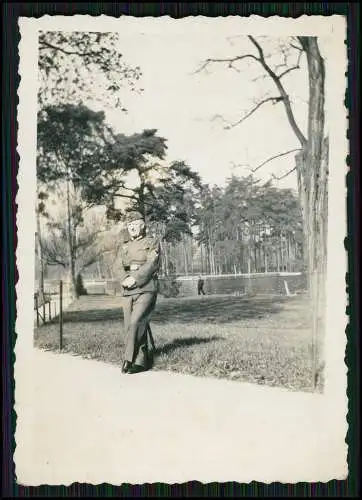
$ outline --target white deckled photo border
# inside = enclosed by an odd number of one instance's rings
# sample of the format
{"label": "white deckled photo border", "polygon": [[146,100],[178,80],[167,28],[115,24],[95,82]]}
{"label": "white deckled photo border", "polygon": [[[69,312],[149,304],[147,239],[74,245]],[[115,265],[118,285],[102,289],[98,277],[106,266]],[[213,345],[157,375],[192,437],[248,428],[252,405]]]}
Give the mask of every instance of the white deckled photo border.
{"label": "white deckled photo border", "polygon": [[[156,482],[183,482],[187,480],[249,482],[255,480],[268,483],[276,481],[291,483],[303,481],[313,482],[343,479],[347,476],[347,446],[345,441],[348,428],[347,368],[345,362],[347,316],[346,309],[348,301],[346,291],[347,253],[344,247],[344,240],[347,234],[346,175],[348,171],[346,160],[349,150],[347,135],[348,113],[344,103],[347,81],[346,20],[341,16],[302,16],[296,19],[288,18],[251,16],[247,18],[236,16],[209,18],[201,16],[173,19],[167,16],[138,18],[127,17],[115,18],[104,16],[45,16],[38,18],[20,18],[19,68],[20,80],[18,91],[18,143],[17,150],[19,155],[17,233],[18,242],[16,257],[19,279],[16,286],[17,304],[15,363],[15,410],[17,414],[15,463],[19,483],[29,485],[52,484],[52,478],[62,477],[62,484],[66,485],[76,481],[97,484],[108,481],[112,484]],[[118,31],[133,33],[136,25],[152,33],[177,33],[186,36],[190,32],[199,32],[201,39],[204,31],[216,29],[228,32],[236,29],[242,34],[278,36],[301,35],[327,37],[330,43],[324,43],[326,70],[326,111],[330,150],[328,221],[327,303],[325,340],[326,354],[325,391],[317,401],[323,415],[329,415],[328,421],[312,412],[304,417],[308,420],[315,418],[321,434],[320,446],[326,447],[321,455],[329,457],[330,463],[319,464],[320,449],[305,453],[305,460],[317,459],[301,473],[286,462],[283,476],[274,477],[269,473],[271,450],[265,452],[265,461],[242,464],[240,470],[224,456],[216,472],[197,461],[192,463],[193,474],[172,467],[172,460],[167,470],[160,468],[163,462],[155,461],[152,471],[137,469],[123,477],[120,470],[118,478],[110,474],[102,479],[92,464],[88,475],[74,471],[39,473],[29,458],[34,442],[44,439],[41,428],[36,425],[36,408],[32,408],[29,393],[37,388],[30,387],[34,366],[33,326],[34,264],[36,221],[35,216],[36,184],[37,98],[37,38],[39,30]],[[116,458],[105,453],[98,458],[103,470],[107,469],[106,462]],[[186,441],[176,454],[190,453],[190,443]],[[78,456],[83,471],[88,458],[86,453]],[[226,399],[223,407],[219,408],[221,423],[226,408],[230,402]],[[237,439],[237,432],[230,428],[230,439]],[[30,425],[33,433],[25,432]],[[303,463],[303,456],[299,456],[299,464]],[[145,394],[149,397],[152,405],[152,394]],[[269,391],[263,387],[258,391]],[[94,432],[91,428],[83,432]],[[188,460],[193,461],[191,452]],[[266,451],[269,445],[265,442]]]}

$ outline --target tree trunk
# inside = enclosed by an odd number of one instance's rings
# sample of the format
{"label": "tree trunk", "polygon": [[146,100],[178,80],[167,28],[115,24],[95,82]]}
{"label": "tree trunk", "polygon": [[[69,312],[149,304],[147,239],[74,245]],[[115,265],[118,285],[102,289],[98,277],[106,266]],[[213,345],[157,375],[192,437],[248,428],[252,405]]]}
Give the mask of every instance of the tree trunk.
{"label": "tree trunk", "polygon": [[212,274],[215,275],[217,273],[216,264],[214,248],[214,246],[212,243],[211,250],[211,256]]}
{"label": "tree trunk", "polygon": [[203,244],[201,241],[200,250],[200,263],[201,273],[202,275],[204,271],[203,260]]}
{"label": "tree trunk", "polygon": [[214,246],[214,244],[210,227],[208,232],[209,234],[209,253],[208,251],[209,257],[209,261],[210,273],[214,275],[215,273],[215,260],[213,244]]}
{"label": "tree trunk", "polygon": [[247,261],[248,273],[250,276],[251,272],[251,249],[249,244],[248,251],[248,263]]}
{"label": "tree trunk", "polygon": [[187,251],[185,239],[185,238],[182,234],[182,238],[181,243],[183,256],[184,268],[184,272],[187,277],[188,274],[188,266]]}
{"label": "tree trunk", "polygon": [[163,248],[164,260],[164,272],[167,277],[169,275],[169,271],[168,254],[168,247],[167,242],[164,242]]}
{"label": "tree trunk", "polygon": [[310,200],[309,225],[312,229],[312,252],[309,263],[312,277],[312,284],[311,288],[313,301],[313,331],[315,344],[314,367],[315,379],[314,383],[317,385],[323,369],[324,365],[325,307],[326,295],[326,272],[327,250],[327,228],[328,206],[327,181],[328,171],[328,147],[325,143],[320,162],[319,180],[316,179],[317,189],[313,191],[313,195]]}
{"label": "tree trunk", "polygon": [[214,240],[212,239],[211,251],[212,261],[212,273],[215,274],[217,273],[216,261],[215,256],[215,251]]}
{"label": "tree trunk", "polygon": [[312,353],[313,387],[315,388],[318,383],[324,367],[324,327],[327,245],[328,188],[328,139],[324,139],[324,85],[325,77],[324,62],[319,52],[316,37],[302,37],[302,43],[307,55],[309,78],[309,101],[308,142],[296,158],[297,173],[299,193],[302,207],[304,236],[305,242],[304,250],[308,249],[307,265],[309,281],[309,295],[312,302],[313,317],[312,322]]}
{"label": "tree trunk", "polygon": [[291,264],[290,263],[291,259],[290,244],[290,240],[289,233],[287,233],[286,236],[286,271],[290,272],[291,268]]}
{"label": "tree trunk", "polygon": [[98,279],[102,279],[102,274],[100,260],[99,258],[96,263],[98,275]]}
{"label": "tree trunk", "polygon": [[68,248],[69,270],[69,292],[70,296],[77,299],[78,298],[77,291],[76,283],[75,266],[75,260],[73,242],[73,235],[72,218],[70,198],[70,182],[71,181],[67,180],[67,240]]}
{"label": "tree trunk", "polygon": [[266,248],[264,245],[264,272],[267,273],[268,271],[268,261]]}
{"label": "tree trunk", "polygon": [[139,174],[140,182],[138,200],[138,207],[137,207],[141,214],[142,214],[144,218],[146,214],[145,205],[145,180],[143,176],[144,175]]}
{"label": "tree trunk", "polygon": [[190,240],[191,248],[191,273],[193,276],[194,272],[194,242],[191,236]]}
{"label": "tree trunk", "polygon": [[276,260],[277,272],[280,272],[280,262],[279,247],[277,246],[275,251],[276,253]]}
{"label": "tree trunk", "polygon": [[37,240],[36,242],[38,251],[39,273],[39,298],[41,302],[43,301],[44,297],[44,262],[42,246],[42,238],[41,234],[40,215],[38,211],[39,210],[36,210],[37,235]]}
{"label": "tree trunk", "polygon": [[205,259],[205,266],[206,272],[210,273],[210,245],[209,241],[207,241],[205,247],[205,254],[206,252]]}

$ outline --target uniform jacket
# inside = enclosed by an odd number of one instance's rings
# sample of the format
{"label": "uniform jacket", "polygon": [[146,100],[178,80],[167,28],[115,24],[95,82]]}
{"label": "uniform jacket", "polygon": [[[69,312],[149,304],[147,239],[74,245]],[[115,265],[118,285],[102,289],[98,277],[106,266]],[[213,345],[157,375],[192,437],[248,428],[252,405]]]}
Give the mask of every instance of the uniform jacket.
{"label": "uniform jacket", "polygon": [[120,278],[122,283],[127,276],[131,276],[135,279],[136,284],[132,289],[122,288],[123,294],[125,296],[133,295],[146,292],[158,292],[158,278],[157,274],[159,269],[160,261],[160,245],[157,239],[150,236],[145,236],[135,240],[130,239],[123,243],[121,255],[121,274]]}

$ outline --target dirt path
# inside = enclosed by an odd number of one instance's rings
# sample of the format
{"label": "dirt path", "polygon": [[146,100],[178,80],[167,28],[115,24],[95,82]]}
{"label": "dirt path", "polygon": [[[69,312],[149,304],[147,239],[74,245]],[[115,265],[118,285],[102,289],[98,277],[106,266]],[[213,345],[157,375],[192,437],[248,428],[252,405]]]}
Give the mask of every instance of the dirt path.
{"label": "dirt path", "polygon": [[17,446],[14,458],[18,483],[29,485],[49,484],[66,485],[76,482],[120,484],[124,482],[135,483],[154,482],[177,483],[193,480],[204,482],[218,481],[263,482],[326,481],[344,476],[346,448],[343,435],[336,431],[334,419],[336,411],[326,404],[323,396],[299,393],[236,382],[198,378],[163,372],[152,372],[130,376],[121,374],[119,368],[99,362],[34,350],[23,361],[16,375]]}

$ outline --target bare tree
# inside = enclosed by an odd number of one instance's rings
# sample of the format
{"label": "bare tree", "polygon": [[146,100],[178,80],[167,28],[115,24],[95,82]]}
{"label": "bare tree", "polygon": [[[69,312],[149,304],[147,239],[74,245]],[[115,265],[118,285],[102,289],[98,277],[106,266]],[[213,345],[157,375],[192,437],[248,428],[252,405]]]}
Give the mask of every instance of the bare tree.
{"label": "bare tree", "polygon": [[[304,236],[306,242],[309,288],[313,306],[313,371],[314,375],[313,386],[316,387],[324,366],[322,342],[322,333],[324,329],[325,287],[327,247],[328,182],[328,139],[325,135],[325,65],[319,49],[317,37],[292,37],[279,43],[279,64],[273,63],[273,54],[267,53],[261,42],[252,36],[248,36],[253,51],[228,58],[208,58],[197,71],[201,71],[212,64],[223,64],[232,69],[238,69],[237,65],[244,61],[251,61],[262,69],[261,78],[267,78],[274,84],[275,94],[262,98],[238,120],[225,126],[230,129],[243,123],[263,106],[283,104],[287,120],[300,145],[295,165],[285,176],[296,170],[299,194],[303,215]],[[306,60],[309,86],[309,98],[307,108],[307,130],[305,135],[298,124],[292,107],[290,94],[287,90],[284,81],[285,77],[292,72],[300,69],[303,56]],[[254,171],[277,157],[295,152],[295,150],[290,150],[284,153],[280,152],[257,167]]]}
{"label": "bare tree", "polygon": [[43,234],[42,242],[43,258],[46,264],[50,266],[54,265],[62,267],[65,272],[69,272],[69,266],[73,265],[73,273],[76,276],[97,262],[106,253],[116,254],[118,249],[117,246],[117,239],[110,234],[107,227],[105,216],[98,214],[92,214],[84,222],[76,218],[72,218],[72,233],[71,246],[72,260],[69,259],[69,247],[67,238],[68,228],[67,218],[61,209],[55,216],[49,217],[46,234]]}

